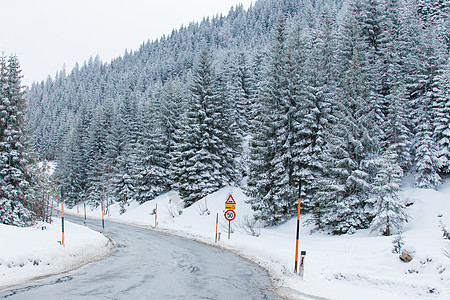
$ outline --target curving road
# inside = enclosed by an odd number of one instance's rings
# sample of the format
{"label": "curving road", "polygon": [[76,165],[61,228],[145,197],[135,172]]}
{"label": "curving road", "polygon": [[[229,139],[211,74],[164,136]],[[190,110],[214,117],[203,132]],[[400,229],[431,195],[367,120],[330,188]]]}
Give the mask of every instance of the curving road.
{"label": "curving road", "polygon": [[[116,223],[106,223],[107,234],[118,244],[112,255],[102,260],[85,266],[77,270],[58,275],[52,276],[0,292],[0,298],[15,299],[228,299],[281,299],[272,291],[271,283],[266,272],[258,266],[228,252],[192,241],[161,233]],[[98,221],[90,220],[90,227],[99,232]],[[66,218],[75,223],[82,223],[81,219],[69,216]]]}

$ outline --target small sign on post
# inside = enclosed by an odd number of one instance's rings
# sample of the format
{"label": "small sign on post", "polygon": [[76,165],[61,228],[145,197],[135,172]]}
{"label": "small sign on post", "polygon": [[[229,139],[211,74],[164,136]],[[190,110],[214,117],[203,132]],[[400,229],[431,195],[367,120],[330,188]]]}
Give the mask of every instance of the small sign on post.
{"label": "small sign on post", "polygon": [[236,215],[237,214],[233,211],[235,210],[227,210],[224,215],[226,220],[231,222],[232,221],[235,219]]}
{"label": "small sign on post", "polygon": [[236,205],[236,203],[234,199],[231,194],[230,194],[225,203],[225,207],[227,210],[227,206],[232,206],[234,207],[229,209],[235,209]]}
{"label": "small sign on post", "polygon": [[234,210],[236,209],[236,203],[234,199],[231,194],[230,194],[225,202],[225,210],[226,210],[224,215],[225,219],[229,222],[228,231],[228,239],[230,239],[231,229],[231,221],[235,220],[236,214]]}

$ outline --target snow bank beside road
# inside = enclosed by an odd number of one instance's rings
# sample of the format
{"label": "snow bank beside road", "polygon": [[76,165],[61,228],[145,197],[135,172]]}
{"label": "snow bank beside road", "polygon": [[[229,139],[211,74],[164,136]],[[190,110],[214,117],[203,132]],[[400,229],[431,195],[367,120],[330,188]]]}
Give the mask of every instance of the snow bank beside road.
{"label": "snow bank beside road", "polygon": [[111,252],[113,245],[105,236],[86,227],[68,222],[65,222],[65,248],[57,242],[61,240],[61,219],[54,218],[53,224],[44,223],[40,223],[34,227],[26,228],[22,228],[0,224],[0,290],[12,285],[23,283],[32,279],[43,276],[60,273],[66,271],[79,267],[87,263],[98,260],[106,256]]}
{"label": "snow bank beside road", "polygon": [[[169,192],[141,205],[134,202],[125,207],[127,211],[121,215],[119,205],[114,203],[105,219],[149,227],[153,227],[155,223],[154,211],[157,205],[157,214],[158,229],[228,249],[256,262],[268,270],[279,293],[289,299],[372,299],[376,300],[383,299],[450,299],[450,259],[444,255],[442,249],[450,246],[450,241],[442,238],[440,223],[446,224],[450,230],[450,187],[444,188],[440,191],[406,188],[401,197],[413,203],[408,209],[411,219],[404,229],[403,237],[406,245],[416,250],[415,257],[411,263],[403,263],[393,252],[393,237],[380,236],[367,230],[361,230],[352,235],[333,236],[322,232],[314,232],[314,228],[305,222],[308,217],[302,216],[300,248],[307,251],[304,281],[293,275],[296,223],[295,218],[282,225],[270,228],[261,228],[259,237],[249,235],[244,226],[246,218],[252,218],[253,212],[246,202],[247,198],[238,187],[225,187],[184,210],[181,200],[175,192]],[[227,237],[228,222],[224,218],[224,204],[231,192],[237,203],[236,212],[237,217],[232,223],[233,232],[229,241]],[[218,243],[214,243],[215,223],[217,212],[219,216],[221,239]],[[98,210],[88,212],[88,217],[100,218],[102,213]],[[77,213],[76,207],[70,211]],[[82,215],[81,205],[78,214]],[[109,228],[106,221],[106,233]],[[317,296],[309,297],[304,294]],[[89,220],[95,222],[100,220]]]}

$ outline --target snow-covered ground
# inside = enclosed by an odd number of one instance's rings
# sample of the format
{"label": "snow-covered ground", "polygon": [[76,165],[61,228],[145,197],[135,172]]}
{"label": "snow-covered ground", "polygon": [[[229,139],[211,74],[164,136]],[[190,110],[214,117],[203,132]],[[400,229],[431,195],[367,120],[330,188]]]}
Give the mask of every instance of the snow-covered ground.
{"label": "snow-covered ground", "polygon": [[[176,192],[170,192],[142,205],[131,202],[122,216],[118,204],[113,205],[106,217],[106,235],[109,220],[151,228],[155,225],[154,211],[157,205],[157,230],[186,237],[227,249],[253,260],[268,270],[279,293],[290,299],[304,299],[304,294],[331,299],[450,299],[450,258],[443,253],[450,250],[450,240],[443,239],[440,224],[446,225],[450,230],[450,182],[437,191],[416,189],[407,186],[401,196],[409,203],[414,203],[407,209],[411,219],[405,226],[403,236],[405,247],[415,250],[414,259],[409,263],[400,262],[397,254],[392,253],[394,237],[383,237],[364,229],[352,235],[334,236],[321,232],[314,232],[312,225],[308,225],[307,216],[302,216],[300,248],[306,251],[304,280],[293,274],[295,245],[296,218],[280,226],[268,228],[254,228],[261,233],[258,237],[250,235],[245,229],[245,220],[252,218],[252,209],[245,202],[247,198],[239,188],[227,187],[215,192],[185,210]],[[60,239],[60,220],[55,218],[53,224],[46,224],[46,230],[41,230],[42,223],[34,228],[22,228],[0,225],[0,237],[8,244],[0,243],[0,287],[18,283],[43,275],[61,272],[107,255],[110,250],[107,238],[82,226],[66,223],[65,229],[67,238],[65,249],[56,242]],[[225,203],[230,193],[236,201],[236,218],[232,223],[231,239],[227,238],[228,223],[223,216]],[[98,219],[100,225],[101,212],[98,208],[88,211],[88,218]],[[215,226],[217,213],[219,217],[220,242],[215,243]],[[71,208],[70,213],[84,215],[82,206]]]}
{"label": "snow-covered ground", "polygon": [[77,268],[87,263],[101,259],[109,254],[112,250],[113,246],[109,239],[101,234],[86,227],[74,224],[69,222],[65,222],[65,248],[60,244],[61,238],[61,219],[57,218],[53,218],[52,224],[44,223],[40,223],[33,227],[27,228],[22,228],[0,224],[0,290],[12,285],[23,283],[39,277],[63,272]]}
{"label": "snow-covered ground", "polygon": [[[268,270],[280,294],[293,299],[303,299],[304,294],[333,299],[450,299],[450,258],[443,254],[446,248],[450,253],[450,240],[443,239],[440,222],[450,228],[450,184],[446,184],[439,191],[414,189],[407,186],[402,194],[403,199],[413,203],[409,208],[410,222],[405,226],[403,236],[405,247],[415,250],[414,259],[409,263],[401,262],[397,254],[392,253],[394,237],[380,236],[367,230],[362,230],[352,235],[334,236],[319,232],[314,232],[312,226],[307,224],[307,217],[302,216],[300,248],[307,251],[305,262],[305,272],[303,280],[293,274],[295,246],[296,218],[280,226],[269,228],[261,228],[259,237],[253,236],[246,232],[243,225],[246,218],[251,218],[252,211],[249,205],[245,203],[246,197],[239,188],[227,187],[216,192],[188,208],[183,210],[182,202],[175,192],[170,192],[142,205],[131,203],[126,208],[126,212],[121,215],[119,205],[113,205],[106,217],[106,233],[108,219],[147,227],[154,227],[156,217],[153,213],[157,203],[157,229],[228,249],[257,262]],[[230,193],[237,202],[236,218],[232,223],[233,232],[229,241],[227,237],[228,224],[223,215],[225,203]],[[220,241],[215,244],[215,223],[217,212],[219,216]],[[88,210],[88,217],[101,218],[101,211],[97,209],[93,211]],[[82,215],[84,210],[80,207],[74,207],[70,212]]]}

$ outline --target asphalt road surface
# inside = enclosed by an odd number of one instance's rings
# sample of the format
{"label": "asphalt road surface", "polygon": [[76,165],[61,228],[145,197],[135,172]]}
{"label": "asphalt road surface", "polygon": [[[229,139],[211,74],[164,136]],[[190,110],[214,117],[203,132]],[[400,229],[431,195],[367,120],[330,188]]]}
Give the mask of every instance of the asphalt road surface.
{"label": "asphalt road surface", "polygon": [[[246,299],[281,299],[273,291],[268,275],[262,268],[229,252],[189,240],[157,232],[116,223],[107,222],[105,226],[107,235],[115,241],[117,246],[112,255],[102,260],[63,274],[51,276],[0,292],[0,299],[146,299]],[[100,222],[96,220],[88,220],[88,226],[100,232]],[[81,224],[83,219],[67,216],[66,220]]]}

